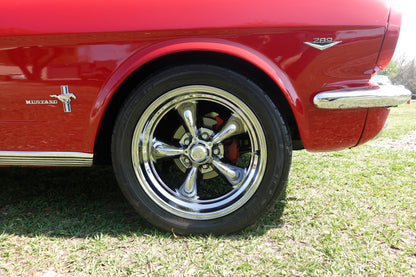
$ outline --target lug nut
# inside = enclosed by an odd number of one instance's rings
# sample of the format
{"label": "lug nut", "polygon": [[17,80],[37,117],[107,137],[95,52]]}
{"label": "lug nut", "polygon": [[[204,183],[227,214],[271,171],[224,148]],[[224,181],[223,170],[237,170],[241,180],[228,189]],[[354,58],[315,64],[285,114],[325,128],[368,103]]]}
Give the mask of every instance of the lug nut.
{"label": "lug nut", "polygon": [[209,166],[207,164],[203,164],[205,165],[202,165],[203,170],[204,169],[208,169]]}
{"label": "lug nut", "polygon": [[189,145],[190,143],[190,139],[188,138],[187,137],[184,141],[185,146],[186,145]]}
{"label": "lug nut", "polygon": [[190,164],[190,159],[189,158],[185,158],[184,161],[186,164]]}
{"label": "lug nut", "polygon": [[208,140],[209,139],[209,135],[207,133],[203,133],[202,135],[202,139],[204,140]]}
{"label": "lug nut", "polygon": [[216,149],[213,149],[213,154],[215,155],[219,155],[220,154],[220,150],[218,148],[214,148]]}

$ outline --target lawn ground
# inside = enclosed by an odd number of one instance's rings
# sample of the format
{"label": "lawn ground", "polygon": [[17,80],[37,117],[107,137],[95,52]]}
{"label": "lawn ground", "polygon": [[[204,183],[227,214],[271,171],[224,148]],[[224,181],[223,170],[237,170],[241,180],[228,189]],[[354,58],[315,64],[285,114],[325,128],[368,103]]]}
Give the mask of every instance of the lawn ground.
{"label": "lawn ground", "polygon": [[303,276],[416,276],[416,152],[411,141],[416,135],[416,101],[392,110],[389,127],[380,139],[354,149],[328,153],[294,152],[293,162],[287,194],[257,224],[238,234],[228,236],[182,237],[160,231],[143,221],[124,200],[117,187],[111,168],[0,168],[0,276],[141,276],[145,275],[168,276],[249,276],[253,275],[272,276],[286,275]]}

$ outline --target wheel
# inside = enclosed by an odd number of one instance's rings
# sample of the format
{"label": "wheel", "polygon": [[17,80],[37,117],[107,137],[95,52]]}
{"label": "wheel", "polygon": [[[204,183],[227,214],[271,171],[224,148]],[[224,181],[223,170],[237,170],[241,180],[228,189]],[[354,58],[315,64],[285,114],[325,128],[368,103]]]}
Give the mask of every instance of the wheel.
{"label": "wheel", "polygon": [[166,70],[145,81],[134,90],[119,114],[114,130],[112,142],[112,153],[113,165],[121,190],[132,205],[146,220],[163,229],[181,234],[199,234],[204,233],[223,234],[238,231],[256,222],[270,207],[285,187],[291,162],[291,139],[284,121],[273,103],[257,85],[237,73],[218,67],[206,65],[187,65]]}

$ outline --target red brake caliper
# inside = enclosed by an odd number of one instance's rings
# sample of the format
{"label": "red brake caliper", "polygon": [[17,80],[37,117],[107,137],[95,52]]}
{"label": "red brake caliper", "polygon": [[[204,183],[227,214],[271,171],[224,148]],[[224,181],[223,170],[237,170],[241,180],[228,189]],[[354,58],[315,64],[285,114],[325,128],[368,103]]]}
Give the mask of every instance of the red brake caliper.
{"label": "red brake caliper", "polygon": [[[225,156],[232,164],[236,164],[237,160],[238,160],[239,152],[237,139],[233,138],[235,139],[229,139],[225,141]],[[219,129],[220,127],[224,122],[219,116],[216,116],[215,119],[217,122],[216,128]]]}
{"label": "red brake caliper", "polygon": [[232,143],[227,147],[227,151],[225,151],[226,153],[226,158],[229,159],[232,164],[236,164],[237,160],[238,160],[239,152],[238,146],[237,139],[232,139]]}

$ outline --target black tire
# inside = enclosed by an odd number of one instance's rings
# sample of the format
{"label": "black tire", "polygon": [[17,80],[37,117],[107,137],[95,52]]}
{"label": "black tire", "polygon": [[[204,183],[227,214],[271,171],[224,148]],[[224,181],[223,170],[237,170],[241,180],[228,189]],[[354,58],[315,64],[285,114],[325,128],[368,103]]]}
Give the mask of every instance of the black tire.
{"label": "black tire", "polygon": [[238,231],[254,223],[275,203],[276,199],[285,188],[291,163],[291,141],[286,124],[270,98],[255,84],[241,75],[223,68],[207,65],[187,65],[168,69],[150,78],[135,89],[127,100],[117,119],[112,140],[112,152],[113,166],[122,192],[140,215],[157,227],[180,234],[223,234]]}

